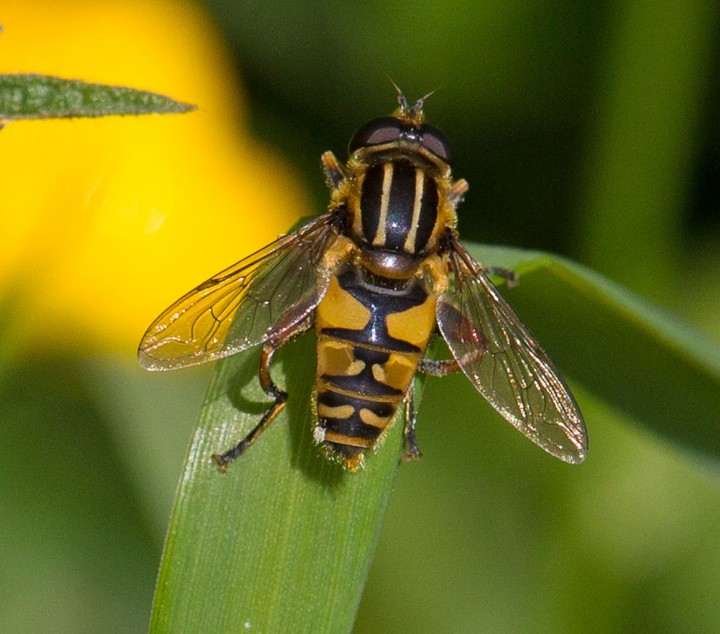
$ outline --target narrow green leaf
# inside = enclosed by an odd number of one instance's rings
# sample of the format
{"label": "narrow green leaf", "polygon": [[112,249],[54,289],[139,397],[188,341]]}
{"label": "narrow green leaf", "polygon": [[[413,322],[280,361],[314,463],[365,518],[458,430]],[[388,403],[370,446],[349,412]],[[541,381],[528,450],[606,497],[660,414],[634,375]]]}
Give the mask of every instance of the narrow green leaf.
{"label": "narrow green leaf", "polygon": [[209,456],[232,446],[255,425],[268,403],[257,382],[258,354],[239,355],[219,363],[189,454],[168,533],[156,594],[151,625],[151,632],[224,632],[249,630],[263,632],[347,632],[352,626],[381,522],[392,489],[401,454],[402,425],[394,425],[381,449],[367,459],[367,468],[353,475],[323,457],[313,442],[310,403],[315,380],[313,337],[310,333],[282,348],[272,374],[291,393],[287,408],[253,446],[221,475]]}
{"label": "narrow green leaf", "polygon": [[36,74],[0,74],[0,122],[5,122],[23,119],[36,119],[82,117],[95,117],[113,115],[134,115],[152,113],[182,113],[194,110],[195,106],[179,102],[165,96],[150,92],[137,90],[125,87],[111,86]]}
{"label": "narrow green leaf", "polygon": [[[231,464],[227,474],[220,474],[209,456],[232,446],[255,425],[268,403],[257,382],[258,353],[239,354],[218,364],[188,456],[170,524],[158,580],[151,625],[151,632],[262,631],[344,632],[350,631],[402,453],[402,426],[397,420],[383,446],[369,458],[366,470],[352,475],[324,458],[313,443],[311,401],[314,384],[314,337],[310,333],[282,348],[272,371],[276,381],[291,393],[287,409],[248,452]],[[514,268],[521,273],[521,284],[508,292],[509,299],[568,376],[615,407],[670,438],[720,456],[720,435],[715,420],[720,409],[720,354],[718,347],[625,291],[577,265],[543,254],[503,248],[473,247],[480,262]],[[587,422],[592,437],[593,420]]]}

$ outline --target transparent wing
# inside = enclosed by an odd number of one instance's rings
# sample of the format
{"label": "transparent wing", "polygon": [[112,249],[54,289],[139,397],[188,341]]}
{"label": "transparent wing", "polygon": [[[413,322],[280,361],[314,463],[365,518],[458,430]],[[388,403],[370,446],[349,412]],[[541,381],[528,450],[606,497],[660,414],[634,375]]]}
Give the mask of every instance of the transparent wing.
{"label": "transparent wing", "polygon": [[503,417],[534,442],[555,457],[571,463],[581,463],[587,452],[587,435],[583,418],[569,389],[541,347],[491,282],[484,270],[456,239],[451,252],[450,264],[454,274],[454,287],[439,298],[437,310],[438,326],[453,356],[463,371],[482,395]]}
{"label": "transparent wing", "polygon": [[321,260],[330,243],[336,236],[332,223],[333,214],[325,214],[292,233],[284,236],[211,278],[179,299],[161,314],[148,329],[139,345],[138,356],[141,365],[148,370],[167,370],[186,367],[226,357],[263,342],[278,328],[287,329],[303,320],[317,305],[327,289],[327,274],[322,270]]}

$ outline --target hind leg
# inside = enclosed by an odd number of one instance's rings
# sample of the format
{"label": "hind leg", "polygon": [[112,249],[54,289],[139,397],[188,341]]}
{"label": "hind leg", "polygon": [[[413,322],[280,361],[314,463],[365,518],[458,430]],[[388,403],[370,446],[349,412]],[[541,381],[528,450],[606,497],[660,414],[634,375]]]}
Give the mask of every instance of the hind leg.
{"label": "hind leg", "polygon": [[[422,455],[417,444],[415,433],[416,427],[416,413],[414,405],[414,380],[409,389],[405,399],[406,405],[406,422],[404,431],[406,450],[403,456],[403,460],[407,461],[419,459]],[[420,360],[417,371],[430,376],[445,376],[460,370],[458,363],[454,359],[446,360],[437,360],[424,358]]]}
{"label": "hind leg", "polygon": [[405,398],[406,410],[406,421],[404,430],[404,434],[406,450],[403,456],[403,461],[418,460],[422,455],[417,444],[415,435],[416,423],[416,414],[414,406],[414,380],[413,380]]}

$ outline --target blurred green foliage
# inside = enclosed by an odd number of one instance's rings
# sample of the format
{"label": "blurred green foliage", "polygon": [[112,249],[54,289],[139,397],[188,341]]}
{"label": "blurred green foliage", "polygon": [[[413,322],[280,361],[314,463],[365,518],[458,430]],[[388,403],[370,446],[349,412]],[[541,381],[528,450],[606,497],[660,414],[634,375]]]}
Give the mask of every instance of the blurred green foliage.
{"label": "blurred green foliage", "polygon": [[[707,331],[719,336],[720,254],[718,92],[718,4],[702,0],[593,3],[589,1],[352,3],[211,0],[207,3],[237,56],[238,78],[247,85],[256,130],[290,157],[317,193],[318,211],[327,203],[317,160],[325,148],[342,157],[350,134],[368,119],[391,111],[395,94],[382,73],[388,73],[411,98],[440,87],[427,106],[428,118],[456,143],[456,176],[468,178],[472,187],[461,211],[461,232],[467,238],[563,252],[662,304]],[[417,433],[426,458],[401,469],[355,627],[357,632],[536,632],[717,631],[720,578],[720,495],[716,462],[676,444],[673,427],[702,445],[707,431],[673,415],[662,438],[613,411],[589,383],[577,395],[588,422],[592,448],[587,463],[576,468],[553,462],[485,408],[461,377],[429,382]],[[0,364],[1,431],[0,626],[4,631],[137,632],[147,623],[163,532],[189,436],[207,381],[206,371],[163,377],[144,376],[126,360],[69,358],[51,353]],[[562,369],[570,348],[583,346],[588,359],[611,344],[617,346],[617,373],[604,379],[623,381],[623,355],[642,353],[642,346],[618,347],[611,330],[604,340],[582,341],[582,323],[565,335],[530,322]],[[444,425],[449,403],[467,425]],[[670,395],[681,411],[687,385]],[[648,358],[648,382],[659,360]],[[719,421],[720,412],[706,411],[706,421]],[[631,389],[643,389],[641,371]],[[531,281],[518,294],[531,296]]]}

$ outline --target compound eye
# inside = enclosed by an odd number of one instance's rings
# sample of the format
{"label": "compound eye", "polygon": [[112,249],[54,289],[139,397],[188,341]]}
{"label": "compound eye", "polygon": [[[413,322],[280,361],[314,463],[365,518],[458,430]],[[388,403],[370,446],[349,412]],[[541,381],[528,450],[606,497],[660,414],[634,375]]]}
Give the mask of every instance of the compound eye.
{"label": "compound eye", "polygon": [[449,141],[445,135],[438,129],[432,126],[426,125],[422,125],[422,146],[427,150],[448,164],[452,162],[452,149]]}
{"label": "compound eye", "polygon": [[362,147],[371,146],[393,142],[398,140],[401,135],[402,122],[396,118],[392,117],[384,117],[370,121],[358,130],[353,136],[349,145],[349,153],[351,154],[358,149]]}

